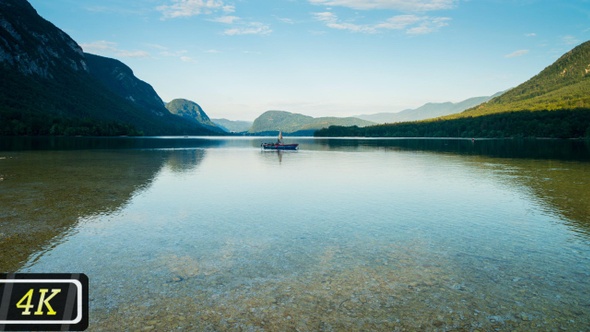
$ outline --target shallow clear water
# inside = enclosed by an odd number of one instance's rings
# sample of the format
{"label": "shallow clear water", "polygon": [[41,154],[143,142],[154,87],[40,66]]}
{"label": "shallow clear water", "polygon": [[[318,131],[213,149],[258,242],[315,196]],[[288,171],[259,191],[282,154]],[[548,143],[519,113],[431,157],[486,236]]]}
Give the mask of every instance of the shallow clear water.
{"label": "shallow clear water", "polygon": [[585,330],[590,324],[590,168],[587,145],[552,146],[555,142],[518,143],[509,141],[417,140],[352,140],[300,139],[301,150],[293,152],[267,152],[259,150],[260,138],[160,139],[155,143],[125,144],[123,149],[108,144],[86,150],[75,144],[64,148],[0,152],[0,272],[83,272],[90,277],[90,330],[184,329],[205,330],[475,330]]}

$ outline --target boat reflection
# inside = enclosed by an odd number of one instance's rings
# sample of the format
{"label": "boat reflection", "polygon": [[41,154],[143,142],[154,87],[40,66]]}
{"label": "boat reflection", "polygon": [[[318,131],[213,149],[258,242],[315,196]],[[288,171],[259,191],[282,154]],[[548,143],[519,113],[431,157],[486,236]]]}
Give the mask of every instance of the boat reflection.
{"label": "boat reflection", "polygon": [[261,154],[266,157],[267,156],[271,156],[275,155],[280,164],[281,163],[282,163],[284,154],[290,154],[297,153],[297,150],[261,150]]}

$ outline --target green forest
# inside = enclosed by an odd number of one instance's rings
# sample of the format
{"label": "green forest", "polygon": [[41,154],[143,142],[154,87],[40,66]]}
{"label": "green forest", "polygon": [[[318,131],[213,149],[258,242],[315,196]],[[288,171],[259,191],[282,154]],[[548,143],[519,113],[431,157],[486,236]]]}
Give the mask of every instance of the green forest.
{"label": "green forest", "polygon": [[144,133],[133,126],[125,123],[114,121],[102,121],[90,118],[66,118],[54,116],[47,114],[37,114],[18,112],[5,112],[0,114],[0,136],[49,136],[119,136],[123,135],[136,136],[142,136]]}
{"label": "green forest", "polygon": [[583,109],[506,112],[474,117],[467,117],[449,120],[443,120],[439,119],[415,122],[406,122],[365,127],[351,126],[353,127],[334,126],[316,131],[314,136],[321,137],[340,137],[344,136],[363,137],[462,137],[487,138],[590,138],[590,109],[584,108]]}
{"label": "green forest", "polygon": [[[61,70],[68,75],[58,76],[51,80],[31,75],[25,79],[17,72],[0,66],[0,136],[42,135],[89,136],[149,135],[180,134],[210,134],[209,130],[194,125],[183,119],[178,120],[177,116],[170,114],[160,117],[150,116],[149,112],[110,92],[99,82],[88,75],[68,72],[66,67]],[[168,112],[162,105],[163,111]]]}

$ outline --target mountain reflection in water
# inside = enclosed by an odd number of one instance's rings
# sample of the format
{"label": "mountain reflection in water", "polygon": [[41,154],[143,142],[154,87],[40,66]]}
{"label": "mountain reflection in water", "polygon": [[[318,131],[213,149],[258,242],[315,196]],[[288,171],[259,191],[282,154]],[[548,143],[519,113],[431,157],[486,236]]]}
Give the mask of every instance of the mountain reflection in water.
{"label": "mountain reflection in water", "polygon": [[181,150],[85,150],[9,152],[0,153],[0,174],[3,179],[0,183],[0,252],[2,253],[0,271],[7,272],[15,272],[31,255],[44,252],[59,243],[61,238],[71,230],[81,218],[99,214],[108,215],[123,207],[132,196],[150,186],[151,182],[163,166],[168,165],[173,171],[184,172],[196,168],[205,155],[205,150],[201,149]]}

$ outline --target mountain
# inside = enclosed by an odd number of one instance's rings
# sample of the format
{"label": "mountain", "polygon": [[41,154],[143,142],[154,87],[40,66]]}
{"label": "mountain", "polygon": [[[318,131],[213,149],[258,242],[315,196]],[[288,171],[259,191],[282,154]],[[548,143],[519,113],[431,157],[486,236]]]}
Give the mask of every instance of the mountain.
{"label": "mountain", "polygon": [[375,124],[376,123],[352,117],[341,118],[335,117],[325,117],[315,118],[300,114],[283,111],[270,110],[264,113],[254,120],[249,132],[254,133],[278,131],[282,131],[285,133],[292,133],[300,131],[311,131],[335,125],[344,126],[358,126],[362,127]]}
{"label": "mountain", "polygon": [[439,117],[462,112],[487,101],[503,93],[501,92],[491,96],[475,97],[456,103],[449,102],[437,103],[428,103],[415,109],[409,109],[396,113],[389,113],[389,112],[357,116],[358,118],[379,123],[391,123],[411,121],[415,121]]}
{"label": "mountain", "polygon": [[562,56],[555,62],[527,81],[482,105],[467,110],[455,117],[475,116],[496,113],[527,110],[534,111],[585,108],[590,108],[590,40],[579,45]]}
{"label": "mountain", "polygon": [[0,1],[0,54],[0,61],[4,66],[9,65],[18,71],[26,75],[35,75],[45,78],[53,78],[59,75],[59,71],[63,69],[73,72],[85,72],[86,66],[82,49],[69,36],[49,22],[41,18],[29,3],[23,0]]}
{"label": "mountain", "polygon": [[136,78],[128,67],[116,60],[84,53],[79,45],[65,33],[38,15],[34,8],[25,0],[0,1],[0,92],[0,135],[111,135],[134,134],[163,135],[188,134],[207,134],[211,132],[179,116],[172,115],[150,85]]}
{"label": "mountain", "polygon": [[252,126],[253,122],[247,121],[240,121],[230,120],[222,118],[223,119],[211,119],[217,126],[223,129],[228,132],[232,132],[237,133],[247,132],[250,128]]}
{"label": "mountain", "polygon": [[184,99],[174,99],[165,105],[168,111],[173,114],[179,116],[188,120],[196,124],[215,132],[223,133],[225,130],[219,127],[213,122],[210,119],[200,106],[196,103],[192,101]]}
{"label": "mountain", "polygon": [[456,114],[417,122],[406,122],[373,126],[363,128],[353,127],[333,127],[316,131],[315,136],[360,136],[383,137],[531,137],[558,138],[590,138],[590,40],[576,47],[562,56],[535,76],[518,86],[480,105]]}
{"label": "mountain", "polygon": [[159,117],[165,116],[168,112],[165,108],[165,104],[157,94],[151,85],[135,77],[132,70],[121,61],[92,54],[84,53],[85,58],[89,73],[95,78],[99,80],[102,85],[121,97],[132,103],[143,110],[147,110],[155,115]]}

